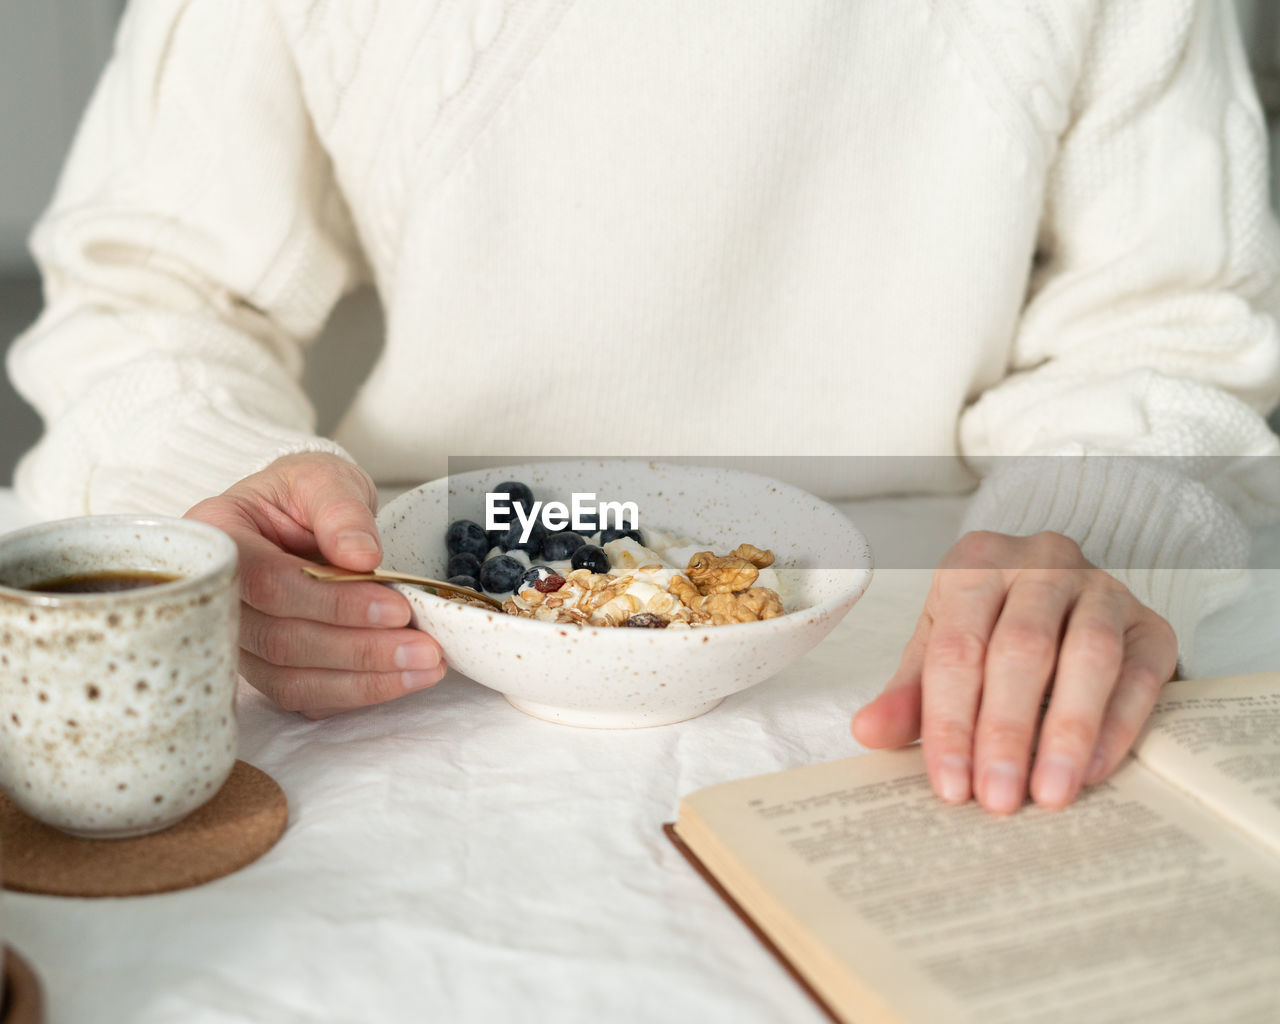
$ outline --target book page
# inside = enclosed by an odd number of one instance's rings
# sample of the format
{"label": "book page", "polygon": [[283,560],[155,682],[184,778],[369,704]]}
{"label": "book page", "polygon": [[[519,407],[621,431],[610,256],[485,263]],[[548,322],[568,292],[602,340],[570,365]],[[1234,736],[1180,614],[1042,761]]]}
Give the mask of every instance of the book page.
{"label": "book page", "polygon": [[1275,1020],[1280,998],[1280,863],[1130,759],[1111,781],[1091,789],[1066,812],[1027,807],[1012,817],[992,817],[973,802],[959,807],[944,805],[929,788],[919,749],[911,747],[730,783],[697,792],[684,800],[675,830],[844,1020],[856,1021],[971,1021],[986,1024],[1106,1024],[1150,1019],[1168,1023]]}
{"label": "book page", "polygon": [[1201,801],[1232,824],[1266,845],[1280,857],[1280,673],[1209,680],[1178,681],[1167,685],[1135,749],[1136,757],[1154,772]]}

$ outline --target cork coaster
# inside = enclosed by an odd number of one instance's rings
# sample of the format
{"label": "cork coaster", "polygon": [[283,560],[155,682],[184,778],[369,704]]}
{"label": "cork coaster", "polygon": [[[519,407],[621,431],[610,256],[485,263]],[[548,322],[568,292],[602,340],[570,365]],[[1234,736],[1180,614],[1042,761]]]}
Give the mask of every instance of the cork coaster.
{"label": "cork coaster", "polygon": [[38,978],[25,961],[10,947],[3,947],[0,951],[3,955],[4,973],[3,997],[0,1001],[0,1024],[40,1024],[43,1020],[43,998]]}
{"label": "cork coaster", "polygon": [[0,849],[4,849],[3,888],[24,892],[81,897],[114,897],[159,893],[193,887],[230,874],[254,861],[276,844],[286,825],[289,811],[284,793],[270,776],[240,760],[217,795],[182,821],[160,832],[134,838],[95,840],[72,837],[32,819],[0,793]]}

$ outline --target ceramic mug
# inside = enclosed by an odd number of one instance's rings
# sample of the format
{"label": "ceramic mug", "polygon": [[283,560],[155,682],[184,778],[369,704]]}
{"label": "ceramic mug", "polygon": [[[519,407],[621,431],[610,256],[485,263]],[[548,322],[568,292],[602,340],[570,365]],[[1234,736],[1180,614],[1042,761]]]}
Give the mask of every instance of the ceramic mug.
{"label": "ceramic mug", "polygon": [[238,555],[231,539],[210,525],[181,519],[92,516],[37,525],[0,537],[0,786],[30,816],[71,834],[94,839],[143,835],[172,825],[216,795],[235,763],[237,738],[234,704],[237,673],[239,600],[235,577]]}

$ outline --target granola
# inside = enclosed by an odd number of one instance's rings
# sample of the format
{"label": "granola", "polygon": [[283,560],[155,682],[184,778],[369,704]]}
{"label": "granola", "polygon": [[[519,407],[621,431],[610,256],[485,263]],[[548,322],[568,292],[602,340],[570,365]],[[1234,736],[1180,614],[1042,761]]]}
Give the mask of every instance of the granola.
{"label": "granola", "polygon": [[629,540],[615,542],[620,550],[610,553],[615,566],[634,566],[630,571],[594,573],[582,568],[540,580],[537,586],[525,586],[504,602],[503,609],[510,614],[563,624],[652,628],[691,628],[771,619],[784,614],[783,602],[775,589],[756,585],[761,570],[774,564],[773,553],[744,543],[728,555],[718,556],[709,551],[699,551],[690,557],[683,573],[664,563],[659,555]]}

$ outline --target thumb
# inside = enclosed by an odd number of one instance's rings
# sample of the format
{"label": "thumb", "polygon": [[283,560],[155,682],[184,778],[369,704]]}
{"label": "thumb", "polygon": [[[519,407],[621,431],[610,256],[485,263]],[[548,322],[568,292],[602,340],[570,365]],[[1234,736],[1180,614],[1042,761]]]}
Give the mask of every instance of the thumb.
{"label": "thumb", "polygon": [[853,717],[851,729],[855,739],[864,746],[873,748],[900,747],[911,743],[920,737],[922,704],[922,670],[932,619],[926,612],[920,616],[912,636],[906,645],[900,664],[880,695],[859,710]]}
{"label": "thumb", "polygon": [[303,513],[321,554],[330,564],[354,571],[371,571],[381,562],[382,551],[374,518],[376,491],[371,480],[364,471],[349,463],[334,459],[293,480],[295,492],[294,498]]}
{"label": "thumb", "polygon": [[877,697],[854,715],[851,725],[854,738],[865,747],[873,748],[900,747],[911,743],[920,737],[922,689],[917,679],[899,683],[895,680]]}

